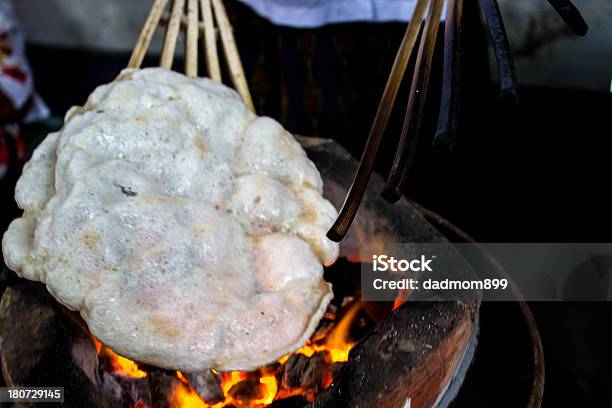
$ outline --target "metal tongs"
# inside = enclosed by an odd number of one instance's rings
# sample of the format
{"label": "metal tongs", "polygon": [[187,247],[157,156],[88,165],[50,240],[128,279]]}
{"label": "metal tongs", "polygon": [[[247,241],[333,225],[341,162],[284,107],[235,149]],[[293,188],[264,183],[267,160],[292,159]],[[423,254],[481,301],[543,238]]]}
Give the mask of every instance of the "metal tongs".
{"label": "metal tongs", "polygon": [[[438,31],[445,0],[418,0],[393,65],[373,122],[365,148],[355,177],[336,222],[326,235],[329,239],[338,242],[344,238],[357,212],[373,170],[377,154],[400,86],[420,34],[420,39],[406,112],[395,158],[385,187],[381,194],[386,201],[393,203],[399,200],[405,190],[407,178],[420,136]],[[442,89],[437,127],[433,140],[432,147],[437,150],[449,152],[453,149],[456,135],[461,71],[461,41],[464,0],[447,0],[444,40],[444,60],[442,72]],[[480,6],[487,25],[490,39],[495,53],[500,83],[500,94],[505,103],[518,105],[518,89],[516,73],[512,55],[497,0],[480,0]],[[588,27],[577,8],[568,0],[547,0],[576,35],[585,35]]]}
{"label": "metal tongs", "polygon": [[207,69],[209,77],[218,82],[222,82],[222,76],[217,47],[217,40],[220,35],[221,42],[231,81],[234,87],[252,112],[254,107],[230,23],[222,0],[172,0],[170,10],[167,10],[168,0],[155,0],[135,46],[128,64],[128,68],[139,68],[142,64],[156,30],[159,25],[166,25],[166,31],[159,66],[166,69],[172,69],[179,35],[182,29],[186,34],[185,75],[194,77],[198,76],[198,43],[200,39],[205,53]]}

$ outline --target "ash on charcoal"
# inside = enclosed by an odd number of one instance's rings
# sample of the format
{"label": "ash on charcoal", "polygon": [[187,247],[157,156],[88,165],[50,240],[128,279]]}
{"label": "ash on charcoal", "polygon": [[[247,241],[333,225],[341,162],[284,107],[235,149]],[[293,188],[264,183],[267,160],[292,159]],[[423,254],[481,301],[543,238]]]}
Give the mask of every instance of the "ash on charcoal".
{"label": "ash on charcoal", "polygon": [[127,378],[120,376],[116,376],[110,373],[100,369],[101,382],[100,387],[103,393],[107,395],[114,395],[117,400],[121,401],[121,406],[134,407],[152,407],[151,394],[149,391],[149,384],[147,378],[139,379]]}
{"label": "ash on charcoal", "polygon": [[148,378],[149,380],[149,388],[153,404],[153,408],[170,408],[171,404],[170,398],[173,394],[173,391],[179,386],[181,382],[176,376],[174,372],[155,368],[152,368],[149,372]]}
{"label": "ash on charcoal", "polygon": [[197,394],[201,397],[203,401],[210,405],[213,405],[224,401],[225,399],[221,385],[221,380],[217,374],[210,370],[198,373],[185,373],[184,375],[194,389]]}
{"label": "ash on charcoal", "polygon": [[283,371],[281,379],[281,386],[287,388],[298,388],[309,391],[316,394],[322,390],[324,380],[330,372],[329,363],[329,354],[325,351],[314,353],[311,357],[300,354],[292,355],[287,361],[283,367]]}

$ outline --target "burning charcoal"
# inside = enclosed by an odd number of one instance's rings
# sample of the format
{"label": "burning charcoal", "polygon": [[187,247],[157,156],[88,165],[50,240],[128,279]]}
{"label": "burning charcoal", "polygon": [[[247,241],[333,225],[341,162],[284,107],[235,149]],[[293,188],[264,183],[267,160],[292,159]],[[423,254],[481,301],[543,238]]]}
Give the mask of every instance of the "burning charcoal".
{"label": "burning charcoal", "polygon": [[150,370],[148,378],[149,378],[149,386],[152,404],[153,404],[152,408],[171,408],[171,397],[175,389],[183,383],[176,377],[175,372],[159,369],[154,369],[156,368]]}
{"label": "burning charcoal", "polygon": [[268,408],[302,408],[306,406],[308,402],[304,397],[300,396],[294,396],[287,398],[278,400],[273,402]]}
{"label": "burning charcoal", "polygon": [[335,364],[334,362],[331,368],[331,374],[332,382],[336,380],[341,374],[342,367],[343,367],[345,363],[341,362],[336,362]]}
{"label": "burning charcoal", "polygon": [[122,386],[119,380],[114,377],[113,375],[106,371],[100,370],[101,384],[101,390],[108,395],[113,395],[117,399],[121,399],[122,395]]}
{"label": "burning charcoal", "polygon": [[221,380],[217,374],[210,370],[198,373],[185,373],[184,376],[190,383],[198,395],[208,404],[213,405],[224,401],[225,399],[221,385]]}
{"label": "burning charcoal", "polygon": [[149,390],[148,379],[140,379],[136,380],[132,379],[122,379],[125,383],[123,384],[124,390],[127,390],[127,394],[130,399],[129,407],[137,407],[141,406],[150,407],[152,406],[151,397]]}
{"label": "burning charcoal", "polygon": [[320,340],[329,335],[329,334],[335,326],[336,321],[331,320],[326,317],[324,317],[319,323],[314,333],[309,340],[316,342]]}
{"label": "burning charcoal", "polygon": [[372,328],[375,324],[376,321],[371,318],[365,310],[360,310],[356,318],[350,328],[349,335],[350,339],[359,339],[365,336]]}
{"label": "burning charcoal", "polygon": [[108,356],[104,355],[99,355],[98,357],[99,367],[99,371],[102,373],[111,373],[113,370],[112,362]]}
{"label": "burning charcoal", "polygon": [[317,352],[312,357],[308,357],[302,354],[296,354],[291,356],[285,364],[281,382],[282,386],[286,388],[299,388],[307,390],[317,394],[322,388],[324,379],[329,372],[327,352]]}
{"label": "burning charcoal", "polygon": [[149,391],[148,378],[136,379],[119,376],[116,376],[107,371],[100,369],[101,385],[101,391],[107,395],[114,395],[117,400],[121,401],[121,406],[138,407],[151,407],[151,395]]}
{"label": "burning charcoal", "polygon": [[260,399],[264,397],[265,390],[264,385],[260,383],[258,378],[251,377],[253,378],[248,378],[232,386],[228,392],[231,397],[239,401],[247,401],[251,400]]}

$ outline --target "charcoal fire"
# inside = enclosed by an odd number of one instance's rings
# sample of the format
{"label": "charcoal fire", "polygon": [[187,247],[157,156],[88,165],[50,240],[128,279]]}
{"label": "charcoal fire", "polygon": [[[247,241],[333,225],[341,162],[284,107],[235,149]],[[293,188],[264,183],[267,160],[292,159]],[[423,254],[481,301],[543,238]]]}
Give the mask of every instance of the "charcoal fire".
{"label": "charcoal fire", "polygon": [[[338,365],[347,361],[350,350],[355,343],[355,339],[351,335],[351,328],[358,323],[356,319],[362,309],[359,300],[353,300],[338,309],[332,304],[317,331],[308,343],[294,353],[284,356],[275,363],[251,372],[219,372],[212,370],[199,373],[189,373],[173,372],[176,381],[172,381],[171,389],[167,398],[167,407],[174,408],[259,408],[270,406],[276,401],[299,397],[305,402],[313,400],[322,391],[328,388],[333,382],[333,373],[337,371]],[[147,367],[141,367],[136,363],[118,355],[94,339],[101,367],[107,367],[111,375],[118,378],[123,382],[138,381],[148,376]],[[144,398],[133,401],[130,405],[136,408],[149,407]]]}

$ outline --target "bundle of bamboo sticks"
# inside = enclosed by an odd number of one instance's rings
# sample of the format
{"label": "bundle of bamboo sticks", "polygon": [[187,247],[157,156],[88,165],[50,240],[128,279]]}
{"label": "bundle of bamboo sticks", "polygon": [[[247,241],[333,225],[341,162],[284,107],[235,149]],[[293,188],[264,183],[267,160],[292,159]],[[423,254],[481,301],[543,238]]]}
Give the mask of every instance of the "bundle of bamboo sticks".
{"label": "bundle of bamboo sticks", "polygon": [[217,46],[219,36],[232,84],[249,108],[254,112],[254,106],[234,37],[232,27],[230,23],[222,0],[170,0],[171,6],[167,9],[169,0],[155,0],[138,39],[128,64],[128,68],[140,68],[148,51],[156,29],[160,26],[165,25],[166,29],[160,61],[160,67],[172,70],[178,39],[181,32],[185,33],[186,50],[185,55],[185,75],[195,77],[199,72],[198,62],[199,58],[198,51],[200,41],[204,51],[208,76],[218,82],[222,82],[222,75]]}

